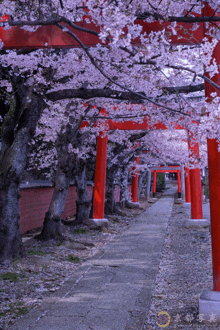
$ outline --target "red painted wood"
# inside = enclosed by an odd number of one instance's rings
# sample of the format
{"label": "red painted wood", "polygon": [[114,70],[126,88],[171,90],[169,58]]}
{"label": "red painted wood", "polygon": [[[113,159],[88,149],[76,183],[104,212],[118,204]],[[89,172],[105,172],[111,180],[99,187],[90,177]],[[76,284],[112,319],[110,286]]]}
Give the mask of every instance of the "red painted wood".
{"label": "red painted wood", "polygon": [[[50,202],[52,197],[53,191],[53,187],[37,187],[33,188],[22,188],[20,194],[21,196],[19,204],[20,220],[20,227],[21,233],[31,230],[35,228],[41,227],[43,224],[45,214],[48,210]],[[64,212],[62,216],[63,219],[76,214],[76,203],[77,195],[75,186],[70,186],[68,192]],[[92,198],[92,193],[93,187],[89,186],[87,187],[90,198]]]}
{"label": "red painted wood", "polygon": [[186,203],[191,203],[191,194],[190,181],[190,177],[189,168],[185,168],[185,199]]}
{"label": "red painted wood", "polygon": [[[19,26],[13,26],[9,29],[5,30],[4,27],[0,27],[0,38],[4,44],[3,49],[27,49],[50,48],[72,48],[79,47],[78,42],[70,35],[55,25],[49,25],[45,26],[41,26],[34,32],[28,31]],[[148,34],[154,31],[156,32],[165,29],[167,38],[171,44],[196,44],[201,42],[203,34],[202,25],[200,22],[200,28],[195,31],[192,30],[193,24],[189,23],[177,23],[176,28],[177,35],[173,34],[170,28],[170,22],[163,23],[159,22],[148,23],[143,20],[136,20],[135,23],[142,26],[142,33]],[[78,37],[82,41],[84,45],[89,47],[98,45],[96,43],[102,43],[98,36],[85,32],[77,30],[62,22],[61,24],[66,27]],[[77,26],[89,29],[99,33],[101,28],[92,23],[86,23],[90,16],[84,16],[83,21],[79,22],[74,22]],[[133,44],[140,44],[140,38],[133,39]],[[5,15],[0,20],[4,21],[10,20],[9,16]]]}
{"label": "red painted wood", "polygon": [[[210,210],[211,229],[212,245],[212,254],[213,276],[213,291],[220,291],[220,154],[218,148],[218,141],[215,139],[207,139],[208,155],[209,184]],[[205,81],[205,94],[207,98],[208,102],[212,102],[211,93],[216,92],[220,97],[220,91],[216,89]],[[218,66],[220,65],[220,42],[218,42],[214,50],[212,59],[215,60]],[[213,16],[213,10],[206,4],[203,10],[203,15],[208,16]],[[220,86],[220,75],[219,71],[217,75],[216,73],[211,79]],[[205,24],[204,26],[204,34],[210,41],[210,37],[206,35]],[[205,75],[210,78],[208,73]]]}
{"label": "red painted wood", "polygon": [[194,169],[190,169],[190,176],[191,196],[191,219],[203,219],[202,199],[201,179],[201,175],[199,167]]}
{"label": "red painted wood", "polygon": [[94,195],[93,208],[93,219],[103,219],[104,217],[104,212],[105,192],[105,188],[106,170],[107,154],[107,150],[108,136],[106,131],[103,136],[103,133],[101,132],[97,138],[96,160],[95,177]]}
{"label": "red painted wood", "polygon": [[[139,202],[138,201],[138,170],[136,170],[132,177],[132,201],[135,203]],[[138,166],[139,162],[139,157],[136,157],[136,163]]]}
{"label": "red painted wood", "polygon": [[[17,26],[13,26],[9,29],[5,30],[4,27],[0,27],[0,38],[4,44],[3,49],[28,49],[51,48],[79,48],[80,46],[78,42],[70,35],[55,25],[48,25],[46,26],[41,26],[34,32],[27,31],[22,28]],[[88,47],[97,45],[97,43],[101,43],[101,41],[98,36],[97,36],[74,29],[66,24],[62,22],[61,24],[66,27],[71,31]],[[83,22],[75,22],[76,26],[85,27],[98,32],[101,30],[92,23],[87,24],[84,20]],[[6,20],[5,17],[1,20]]]}
{"label": "red painted wood", "polygon": [[157,171],[154,171],[153,180],[153,197],[157,196],[156,195],[156,177]]}
{"label": "red painted wood", "polygon": [[[42,227],[44,219],[45,214],[48,210],[51,199],[53,192],[53,187],[35,187],[33,188],[22,188],[20,192],[21,197],[19,202],[20,222],[20,228],[21,234],[39,227]],[[70,186],[67,196],[64,212],[62,216],[63,219],[74,216],[76,213],[76,198],[77,200],[76,187],[74,186]],[[114,194],[116,203],[120,201],[120,187],[116,186]],[[92,201],[93,186],[88,184],[87,188],[90,199]],[[130,187],[127,189],[130,191]]]}
{"label": "red painted wood", "polygon": [[[202,198],[201,174],[199,168],[193,168],[195,169],[190,169],[190,179],[191,199],[191,219],[203,219]],[[196,165],[196,157],[198,160],[199,156],[199,145],[197,141],[194,138],[191,132],[188,132],[189,136],[188,148],[189,150],[189,156],[195,157],[194,166]]]}
{"label": "red painted wood", "polygon": [[[160,122],[153,124],[149,124],[150,118],[147,116],[143,118],[143,121],[138,121],[136,122],[131,120],[119,121],[121,120],[116,121],[112,120],[107,120],[108,124],[109,130],[116,130],[114,129],[123,130],[138,130],[157,129],[168,129],[166,125],[165,124]],[[180,125],[175,125],[175,129],[184,129],[184,127]]]}
{"label": "red painted wood", "polygon": [[178,190],[178,194],[181,194],[181,181],[180,170],[177,171],[177,176]]}
{"label": "red painted wood", "polygon": [[[203,34],[203,27],[202,23],[198,23],[199,27],[196,31],[193,31],[193,23],[177,23],[176,26],[175,31],[176,29],[176,35],[173,34],[171,28],[170,29],[171,23],[169,22],[161,22],[159,21],[151,23],[148,23],[142,20],[136,20],[135,22],[143,27],[143,33],[149,34],[149,33],[153,31],[156,32],[160,31],[165,28],[165,34],[167,38],[171,44],[197,44],[202,42]],[[133,42],[140,43],[138,39],[137,39]],[[195,14],[193,15],[197,16],[201,15]]]}
{"label": "red painted wood", "polygon": [[[159,173],[176,173],[179,171],[177,170],[168,170],[170,169],[165,170],[161,169],[157,169],[156,172]],[[152,170],[152,172],[155,172],[155,170]]]}
{"label": "red painted wood", "polygon": [[20,228],[21,234],[29,230],[42,226],[45,214],[48,210],[50,202],[52,197],[53,191],[52,187],[41,188],[37,188],[21,189],[20,193],[21,197],[19,202],[20,224]]}
{"label": "red painted wood", "polygon": [[[108,126],[108,130],[117,130],[115,129],[122,130],[138,130],[157,129],[168,129],[166,125],[165,124],[160,122],[153,124],[149,124],[149,117],[147,116],[145,117],[144,117],[142,121],[138,121],[126,120],[125,121],[119,120],[105,119],[106,126],[107,124]],[[89,126],[89,122],[85,121],[83,121],[80,127],[81,129]],[[186,129],[182,126],[176,124],[174,125],[175,129]],[[98,125],[95,122],[94,126]]]}
{"label": "red painted wood", "polygon": [[213,291],[220,291],[220,155],[218,149],[218,142],[214,139],[208,139],[208,158],[209,180],[209,186],[210,208],[211,226],[212,248],[213,270]]}

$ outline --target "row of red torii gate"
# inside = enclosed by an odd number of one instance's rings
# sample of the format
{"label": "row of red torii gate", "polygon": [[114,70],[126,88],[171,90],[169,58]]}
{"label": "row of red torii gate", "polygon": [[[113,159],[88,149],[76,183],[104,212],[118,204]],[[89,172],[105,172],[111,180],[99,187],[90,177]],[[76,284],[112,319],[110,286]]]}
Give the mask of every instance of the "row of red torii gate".
{"label": "row of red torii gate", "polygon": [[[62,48],[79,47],[78,43],[66,30],[73,31],[75,34],[87,47],[96,45],[100,41],[98,37],[99,28],[92,23],[87,23],[86,20],[81,22],[76,22],[75,27],[70,27],[66,23],[62,23],[64,31],[55,25],[47,25],[39,27],[34,33],[23,29],[18,26],[12,26],[10,30],[0,26],[0,38],[4,44],[3,49],[34,49],[50,47],[57,48]],[[212,312],[220,321],[220,207],[220,154],[218,150],[218,141],[215,139],[208,139],[208,158],[211,224],[212,248],[213,270],[213,290],[206,291],[200,298],[199,303],[200,312],[208,320]],[[94,211],[93,216],[95,221],[100,221],[104,220],[105,180],[106,168],[107,146],[108,137],[106,133],[101,132],[97,139],[97,151],[95,181],[94,200]],[[186,201],[190,202],[191,195],[191,221],[196,225],[204,225],[204,221],[202,211],[202,200],[200,168],[185,169]],[[207,33],[206,26],[199,22],[200,27],[195,32],[192,28],[192,23],[177,23],[176,29],[177,35],[170,34],[169,38],[171,43],[190,43],[190,44],[202,42],[203,37],[211,38]],[[108,121],[108,129],[140,129],[141,124],[143,124],[142,130],[150,128],[146,122],[137,124],[133,122],[118,122]],[[164,28],[170,33],[170,22],[163,23],[159,22],[149,23],[139,20],[135,22],[143,26],[143,32],[147,33],[160,30]],[[215,88],[205,80],[205,93],[207,100],[211,102],[211,93],[216,92],[220,97],[220,90]],[[218,14],[212,9],[205,0],[202,12],[203,16],[213,17]],[[132,188],[132,193],[133,201],[137,202],[137,195],[138,173],[133,175]],[[192,139],[189,142],[189,151],[194,155],[198,155],[198,143]],[[220,66],[220,42],[218,42],[214,50],[212,57]],[[206,74],[215,83],[220,86],[220,72],[213,77]],[[191,36],[188,42],[184,35],[185,27]],[[93,35],[86,32],[86,28],[92,29],[95,33]],[[10,20],[10,16],[1,17],[1,21]],[[158,128],[167,129],[161,123]],[[134,40],[134,43],[140,43],[140,40]]]}
{"label": "row of red torii gate", "polygon": [[[105,120],[106,126],[106,130],[100,133],[97,138],[96,159],[95,180],[94,189],[93,212],[93,220],[99,223],[108,221],[104,217],[105,192],[106,178],[107,151],[108,137],[107,130],[137,130],[160,129],[168,129],[163,123],[158,123],[152,126],[148,124],[148,120],[146,117],[143,122],[123,121]],[[191,203],[191,219],[203,221],[202,198],[201,174],[199,167],[190,169],[186,167],[185,170],[185,193],[186,203]],[[183,173],[183,169],[173,167],[164,169],[160,168],[152,170],[154,174],[153,179],[153,198],[156,194],[156,173],[161,172],[177,172],[178,192],[179,197],[181,197],[181,170]],[[189,156],[195,159],[199,157],[199,143],[193,139],[192,134],[188,134],[189,138],[188,144]],[[137,204],[138,201],[138,171],[134,171],[132,178],[132,201]],[[183,129],[181,125],[176,125],[176,129]],[[136,159],[137,166],[139,163],[139,155]],[[182,186],[183,184],[183,174],[182,176]]]}

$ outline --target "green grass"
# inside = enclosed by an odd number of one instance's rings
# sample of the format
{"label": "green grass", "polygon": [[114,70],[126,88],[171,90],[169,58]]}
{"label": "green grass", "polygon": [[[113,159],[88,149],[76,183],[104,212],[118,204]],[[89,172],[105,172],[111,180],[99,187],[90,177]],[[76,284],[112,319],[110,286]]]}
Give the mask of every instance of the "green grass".
{"label": "green grass", "polygon": [[88,232],[88,230],[84,228],[81,228],[74,230],[73,233],[78,234],[84,234]]}
{"label": "green grass", "polygon": [[19,278],[18,280],[18,275],[19,274],[15,273],[8,272],[6,273],[1,276],[3,280],[8,280],[12,282],[18,282]]}
{"label": "green grass", "polygon": [[79,263],[80,261],[79,257],[71,255],[68,255],[68,261],[75,263]]}
{"label": "green grass", "polygon": [[36,255],[41,256],[51,253],[49,252],[43,252],[41,249],[39,250],[30,249],[28,252],[29,255]]}
{"label": "green grass", "polygon": [[26,307],[15,307],[13,310],[14,313],[19,316],[20,315],[26,315],[28,312],[28,308]]}
{"label": "green grass", "polygon": [[[10,304],[9,306],[10,310],[9,313],[14,313],[18,316],[27,314],[28,312],[28,308],[24,306],[23,306],[21,302],[19,302],[19,303],[15,305],[16,304]],[[3,316],[7,315],[7,311],[6,313],[3,314],[6,314],[1,316]]]}

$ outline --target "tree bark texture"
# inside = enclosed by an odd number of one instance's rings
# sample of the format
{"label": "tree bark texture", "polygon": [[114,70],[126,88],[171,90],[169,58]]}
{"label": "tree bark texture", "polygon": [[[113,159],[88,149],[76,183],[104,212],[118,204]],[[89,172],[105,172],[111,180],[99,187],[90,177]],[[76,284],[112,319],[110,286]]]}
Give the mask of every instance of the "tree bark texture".
{"label": "tree bark texture", "polygon": [[40,235],[36,236],[36,238],[41,240],[58,239],[62,239],[61,226],[61,218],[64,211],[66,199],[70,182],[70,177],[63,172],[59,169],[56,174],[56,177],[54,189],[52,197],[49,208],[45,215],[42,231]]}
{"label": "tree bark texture", "polygon": [[126,207],[126,203],[128,202],[128,166],[126,166],[123,171],[121,177],[120,194],[120,203],[122,207]]}
{"label": "tree bark texture", "polygon": [[[22,84],[23,83],[17,79],[14,80],[15,87],[20,85],[19,94],[15,91],[13,104],[11,106],[5,113],[4,120],[1,128],[2,148],[0,155],[0,263],[8,262],[15,257],[23,254],[22,244],[20,230],[19,202],[20,194],[20,182],[23,171],[25,167],[29,150],[29,143],[34,134],[38,120],[45,106],[42,97],[33,93],[31,88]],[[27,101],[27,98],[31,99],[31,103]]]}
{"label": "tree bark texture", "polygon": [[0,211],[1,209],[0,218],[0,263],[3,263],[9,261],[15,257],[24,255],[23,254],[22,242],[21,238],[19,222],[20,221],[19,210],[19,203],[20,191],[19,186],[16,182],[12,182],[7,186],[5,188],[1,187],[0,198]]}
{"label": "tree bark texture", "polygon": [[108,214],[112,214],[117,213],[117,209],[115,200],[114,195],[115,184],[114,183],[114,179],[118,169],[118,167],[117,165],[113,165],[107,172],[106,179],[106,196],[105,209],[105,213]]}
{"label": "tree bark texture", "polygon": [[57,138],[55,145],[57,153],[58,159],[58,163],[56,173],[53,195],[50,203],[49,208],[45,215],[42,232],[34,238],[41,240],[58,239],[62,239],[61,227],[61,223],[62,215],[64,211],[66,199],[72,174],[73,164],[73,159],[69,156],[68,149],[69,140],[67,131],[63,132],[65,133],[60,133]]}
{"label": "tree bark texture", "polygon": [[140,198],[142,187],[143,181],[146,177],[147,175],[147,171],[146,169],[143,173],[139,173],[138,182],[138,201]]}
{"label": "tree bark texture", "polygon": [[89,220],[90,208],[91,203],[87,189],[86,170],[86,162],[83,160],[78,159],[80,160],[77,161],[76,182],[77,198],[76,205],[76,209],[77,211],[76,216],[76,220],[77,224],[80,224],[88,220]]}
{"label": "tree bark texture", "polygon": [[[137,103],[142,101],[145,96],[146,96],[144,92],[140,91],[137,93],[140,95],[135,95],[134,93],[121,90],[114,90],[106,88],[107,89],[91,89],[81,88],[79,89],[65,89],[54,92],[47,92],[46,97],[50,100],[55,101],[63,99],[70,99],[75,98],[88,99],[96,97],[110,98],[113,99],[130,101],[132,103]],[[161,91],[168,94],[185,93],[190,93],[204,90],[204,83],[196,85],[169,87],[163,87]],[[151,63],[156,65],[156,62]],[[143,98],[140,96],[143,95]]]}

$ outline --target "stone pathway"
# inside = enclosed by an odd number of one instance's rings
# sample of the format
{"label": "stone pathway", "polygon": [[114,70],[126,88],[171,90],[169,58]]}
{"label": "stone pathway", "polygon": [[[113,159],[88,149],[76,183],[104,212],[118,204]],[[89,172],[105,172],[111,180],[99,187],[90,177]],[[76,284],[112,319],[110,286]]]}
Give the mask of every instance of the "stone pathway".
{"label": "stone pathway", "polygon": [[40,330],[142,330],[150,304],[151,296],[159,266],[162,248],[166,235],[166,229],[171,212],[176,188],[170,188],[164,194],[160,200],[159,200],[138,217],[134,219],[134,223],[124,232],[124,234],[114,238],[104,246],[103,251],[86,261],[62,287],[55,293],[44,299],[44,301],[41,306],[34,309],[8,329],[17,330],[23,330],[27,329]]}

